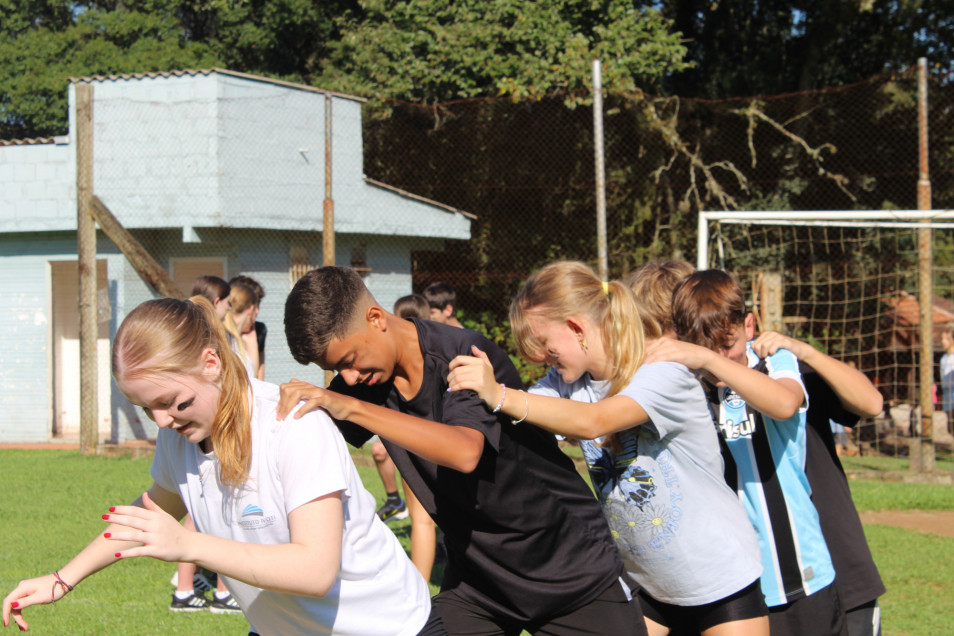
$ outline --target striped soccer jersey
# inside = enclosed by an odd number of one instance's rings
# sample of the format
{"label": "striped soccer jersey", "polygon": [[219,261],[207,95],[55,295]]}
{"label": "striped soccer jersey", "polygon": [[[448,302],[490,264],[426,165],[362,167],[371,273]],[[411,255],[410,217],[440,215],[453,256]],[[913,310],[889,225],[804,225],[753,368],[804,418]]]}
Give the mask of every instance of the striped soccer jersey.
{"label": "striped soccer jersey", "polygon": [[[807,401],[790,419],[779,421],[751,409],[730,387],[719,387],[716,393],[717,426],[725,443],[726,479],[737,491],[758,534],[763,566],[761,585],[768,607],[787,604],[830,585],[834,580],[835,573],[811,497],[811,490],[805,474]],[[765,372],[774,379],[789,378],[802,384],[797,358],[786,349],[761,361],[749,346],[747,352],[749,367]]]}

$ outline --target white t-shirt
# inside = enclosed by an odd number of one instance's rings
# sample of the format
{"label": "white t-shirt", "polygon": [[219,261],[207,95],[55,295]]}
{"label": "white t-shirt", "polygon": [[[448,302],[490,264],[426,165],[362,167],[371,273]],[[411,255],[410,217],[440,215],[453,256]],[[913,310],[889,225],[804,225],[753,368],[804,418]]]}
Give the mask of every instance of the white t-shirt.
{"label": "white t-shirt", "polygon": [[394,535],[375,514],[375,501],[363,485],[339,431],[323,411],[310,412],[298,420],[276,421],[275,414],[279,393],[277,386],[252,379],[252,454],[250,477],[241,491],[233,492],[218,482],[218,460],[170,429],[160,429],[151,473],[159,487],[179,493],[200,532],[248,543],[271,545],[289,543],[288,514],[298,507],[324,495],[342,491],[344,519],[341,564],[336,583],[325,597],[317,598],[263,590],[223,576],[226,584],[255,631],[264,636],[271,634],[345,634],[358,636],[415,635],[425,625],[430,611],[430,590]]}
{"label": "white t-shirt", "polygon": [[[666,603],[685,606],[701,605],[723,599],[757,580],[762,570],[757,537],[735,493],[726,485],[717,434],[701,384],[686,367],[669,361],[642,365],[620,394],[633,399],[648,414],[650,421],[617,434],[621,447],[617,453],[600,443],[602,439],[580,442],[597,496],[628,571],[653,598]],[[588,374],[569,385],[553,370],[530,391],[592,403],[600,400],[609,384],[592,380]]]}

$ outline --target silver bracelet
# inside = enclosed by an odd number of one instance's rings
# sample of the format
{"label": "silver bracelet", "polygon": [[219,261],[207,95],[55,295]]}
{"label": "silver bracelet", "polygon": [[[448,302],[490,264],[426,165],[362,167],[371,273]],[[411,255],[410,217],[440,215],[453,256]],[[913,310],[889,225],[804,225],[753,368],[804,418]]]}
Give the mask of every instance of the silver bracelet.
{"label": "silver bracelet", "polygon": [[492,412],[493,414],[497,414],[501,410],[505,400],[507,389],[506,385],[504,383],[500,383],[502,390],[502,395],[499,402]]}
{"label": "silver bracelet", "polygon": [[512,425],[517,425],[525,420],[529,414],[529,403],[527,393],[522,390],[519,392],[523,393],[525,400],[525,413],[523,417],[518,420],[511,420]]}

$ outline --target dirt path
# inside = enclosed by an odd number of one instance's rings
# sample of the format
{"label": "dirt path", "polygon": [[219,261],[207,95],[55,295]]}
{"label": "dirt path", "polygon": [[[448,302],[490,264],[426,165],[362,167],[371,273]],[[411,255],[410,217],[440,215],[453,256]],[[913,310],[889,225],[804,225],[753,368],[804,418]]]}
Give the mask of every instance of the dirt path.
{"label": "dirt path", "polygon": [[869,511],[860,513],[861,522],[868,524],[890,525],[951,538],[954,538],[954,511],[888,510],[881,511]]}

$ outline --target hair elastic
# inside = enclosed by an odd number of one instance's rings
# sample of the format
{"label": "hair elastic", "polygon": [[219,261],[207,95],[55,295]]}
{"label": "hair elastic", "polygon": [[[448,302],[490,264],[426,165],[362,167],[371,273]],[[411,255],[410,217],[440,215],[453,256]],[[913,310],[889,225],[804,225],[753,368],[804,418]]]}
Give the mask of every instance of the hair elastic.
{"label": "hair elastic", "polygon": [[64,590],[64,595],[72,591],[74,587],[64,581],[57,571],[53,571],[53,575],[55,579],[52,585],[51,594],[51,603],[55,603],[55,589],[57,585],[61,585]]}
{"label": "hair elastic", "polygon": [[609,295],[609,282],[607,281],[601,281],[602,288],[604,295],[610,296]]}

